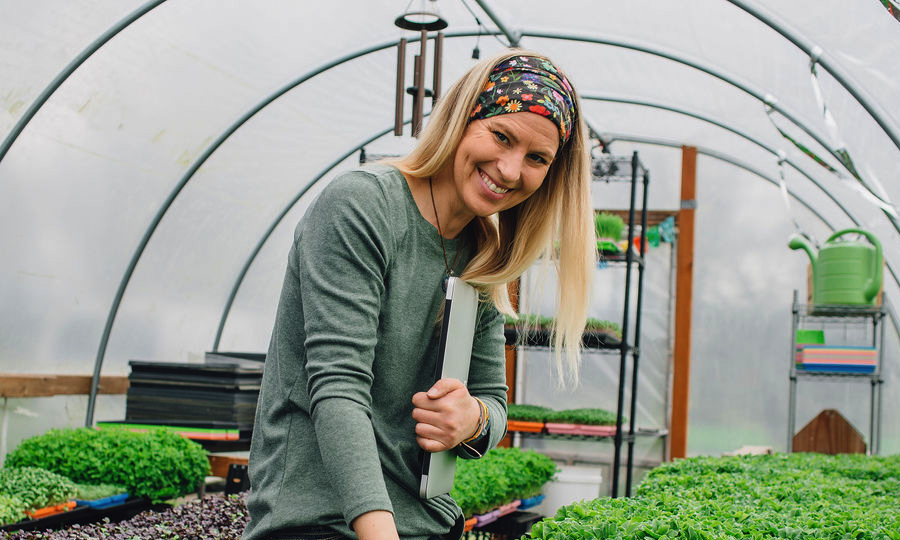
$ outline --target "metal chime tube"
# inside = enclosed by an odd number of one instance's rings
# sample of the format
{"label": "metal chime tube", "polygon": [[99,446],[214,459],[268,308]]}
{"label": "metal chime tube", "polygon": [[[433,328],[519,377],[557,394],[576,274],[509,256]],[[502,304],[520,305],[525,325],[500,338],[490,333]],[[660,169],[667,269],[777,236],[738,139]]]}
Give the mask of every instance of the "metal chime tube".
{"label": "metal chime tube", "polygon": [[407,42],[406,38],[402,38],[399,42],[398,46],[397,61],[396,90],[395,105],[395,121],[394,134],[401,137],[403,130],[403,112],[405,88],[404,89],[405,69],[405,55]]}
{"label": "metal chime tube", "polygon": [[417,138],[421,130],[423,118],[423,107],[425,91],[424,82],[425,62],[425,58],[427,46],[427,31],[423,29],[421,32],[420,47],[420,53],[416,59],[417,70],[415,76],[415,84],[416,92],[413,110],[413,118],[412,135]]}
{"label": "metal chime tube", "polygon": [[420,73],[422,69],[422,62],[420,54],[414,57],[413,70],[413,85],[408,89],[412,96],[412,106],[411,129],[412,136],[416,137],[421,126],[418,123],[418,114],[420,103],[417,90],[420,77]]}
{"label": "metal chime tube", "polygon": [[442,59],[443,33],[438,31],[434,45],[435,46],[433,67],[432,106],[436,104],[440,96],[441,81]]}

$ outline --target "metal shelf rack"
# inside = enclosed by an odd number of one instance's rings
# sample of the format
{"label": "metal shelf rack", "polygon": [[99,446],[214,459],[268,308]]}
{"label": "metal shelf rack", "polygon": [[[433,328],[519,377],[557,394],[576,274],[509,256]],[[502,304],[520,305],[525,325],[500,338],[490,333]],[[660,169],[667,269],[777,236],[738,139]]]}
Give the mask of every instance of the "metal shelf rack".
{"label": "metal shelf rack", "polygon": [[[789,399],[787,449],[792,450],[796,419],[797,386],[799,380],[821,381],[826,380],[850,382],[866,382],[870,383],[868,454],[879,454],[880,446],[881,389],[883,382],[881,371],[883,361],[884,323],[886,311],[883,305],[877,306],[823,305],[802,304],[798,302],[798,291],[793,292],[791,340],[789,378],[790,382]],[[828,329],[841,331],[841,341],[850,341],[854,344],[874,347],[877,351],[877,364],[871,373],[805,371],[797,369],[795,358],[797,347],[797,331],[801,326],[805,329]]]}
{"label": "metal shelf rack", "polygon": [[[614,156],[605,154],[594,157],[593,176],[595,182],[630,182],[630,199],[626,222],[628,238],[640,237],[638,251],[630,245],[623,255],[605,255],[601,258],[604,262],[625,265],[624,299],[621,329],[623,337],[619,343],[587,348],[595,352],[615,354],[619,357],[615,435],[606,437],[583,437],[576,440],[595,441],[611,441],[613,445],[613,459],[610,495],[614,498],[618,497],[621,472],[624,459],[625,471],[624,496],[631,496],[634,464],[634,445],[638,438],[666,437],[669,433],[666,429],[638,430],[635,425],[637,406],[638,376],[640,353],[641,322],[647,241],[647,202],[649,178],[649,171],[643,166],[636,151],[630,156]],[[623,425],[626,412],[625,393],[629,356],[631,360],[630,396],[627,427]],[[635,288],[637,297],[634,315],[630,314],[631,298]],[[534,347],[540,345],[530,344],[526,340],[524,347]],[[641,192],[640,206],[637,199],[639,188]]]}

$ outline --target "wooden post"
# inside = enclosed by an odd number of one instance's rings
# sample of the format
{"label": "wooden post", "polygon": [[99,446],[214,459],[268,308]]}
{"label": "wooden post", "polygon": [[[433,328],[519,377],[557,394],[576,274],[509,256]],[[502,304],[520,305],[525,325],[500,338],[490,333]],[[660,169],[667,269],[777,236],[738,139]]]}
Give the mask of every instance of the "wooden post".
{"label": "wooden post", "polygon": [[[517,355],[516,357],[517,350],[515,345],[505,345],[506,374],[506,379],[508,388],[507,395],[507,403],[515,403]],[[518,297],[520,282],[520,278],[508,284],[508,289],[511,303],[514,311],[518,312],[519,306]],[[512,447],[512,436],[508,433],[498,445],[500,447]]]}
{"label": "wooden post", "polygon": [[676,270],[675,320],[674,325],[675,337],[673,357],[672,402],[669,445],[669,459],[686,457],[687,445],[691,343],[692,291],[694,241],[694,223],[696,207],[696,167],[697,151],[696,147],[682,146],[681,202],[678,219],[678,236]]}

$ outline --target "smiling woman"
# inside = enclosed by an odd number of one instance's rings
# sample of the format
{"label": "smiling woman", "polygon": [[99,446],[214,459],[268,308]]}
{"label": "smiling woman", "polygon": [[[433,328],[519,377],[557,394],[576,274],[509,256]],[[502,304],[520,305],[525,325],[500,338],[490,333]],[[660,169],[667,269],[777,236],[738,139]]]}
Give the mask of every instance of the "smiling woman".
{"label": "smiling woman", "polygon": [[[420,209],[428,190],[421,180],[431,180],[434,192],[445,196],[432,214],[425,210],[422,215],[437,227],[436,213],[452,215],[459,207],[468,208],[478,250],[461,277],[482,287],[501,312],[513,314],[504,285],[518,277],[542,254],[559,265],[558,311],[554,339],[558,374],[577,380],[579,352],[589,296],[590,274],[594,259],[594,233],[591,224],[589,158],[580,100],[565,75],[547,58],[531,52],[506,51],[475,65],[447,92],[433,112],[420,144],[407,156],[391,163],[403,172]],[[483,207],[479,213],[465,204],[464,178],[476,174],[483,182],[482,199],[493,202],[494,216]],[[492,200],[490,195],[519,185],[524,188],[513,196]],[[476,156],[493,153],[483,168],[466,160],[467,153]],[[440,231],[444,237],[455,237],[460,229],[447,226]],[[548,125],[557,131],[553,143],[549,139]],[[468,189],[477,193],[478,181]],[[536,184],[530,193],[524,193],[532,184]],[[469,195],[474,204],[479,198]],[[467,166],[478,172],[466,171]]]}
{"label": "smiling woman", "polygon": [[[450,450],[463,458],[479,458],[500,441],[507,428],[503,312],[512,314],[506,286],[543,254],[559,263],[560,296],[556,341],[559,372],[576,375],[595,245],[589,195],[588,154],[578,98],[563,74],[547,58],[512,50],[478,64],[447,92],[435,109],[418,147],[406,158],[339,176],[321,193],[297,227],[282,290],[257,409],[250,459],[249,523],[244,540],[332,538],[435,540],[460,537],[464,524],[460,508],[447,493],[428,499],[419,498],[420,453]],[[444,294],[441,285],[450,275],[458,275],[481,292],[467,383],[452,379],[433,380]]]}

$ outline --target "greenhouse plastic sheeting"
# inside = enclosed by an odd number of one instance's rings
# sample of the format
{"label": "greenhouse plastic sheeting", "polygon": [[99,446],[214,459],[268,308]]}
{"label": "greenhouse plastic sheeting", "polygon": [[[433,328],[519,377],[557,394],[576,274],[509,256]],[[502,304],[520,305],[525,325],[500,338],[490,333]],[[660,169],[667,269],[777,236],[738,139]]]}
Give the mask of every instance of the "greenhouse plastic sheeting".
{"label": "greenhouse plastic sheeting", "polygon": [[[805,290],[806,255],[786,249],[787,238],[798,226],[821,242],[833,231],[858,224],[881,238],[890,272],[884,276],[887,299],[899,299],[900,237],[897,226],[835,159],[833,150],[845,147],[866,184],[886,202],[900,200],[898,21],[879,0],[614,2],[572,1],[549,6],[545,2],[403,1],[330,2],[168,1],[155,6],[117,0],[18,2],[0,2],[0,129],[6,142],[0,173],[0,373],[92,373],[108,319],[114,320],[101,360],[103,375],[126,375],[128,360],[197,361],[212,348],[227,299],[244,265],[270,227],[275,227],[251,262],[223,328],[219,349],[262,352],[266,349],[293,228],[312,198],[338,172],[357,165],[360,145],[370,154],[400,154],[412,147],[408,126],[403,137],[392,136],[397,40],[408,37],[407,78],[410,82],[417,35],[394,27],[393,20],[407,9],[438,9],[448,22],[444,44],[444,88],[471,65],[473,47],[488,56],[521,35],[520,45],[554,57],[583,95],[584,117],[616,155],[637,151],[651,173],[650,209],[678,209],[682,144],[698,147],[689,453],[714,453],[753,443],[785,448],[792,290]],[[78,425],[87,402],[85,396],[9,401],[4,406],[11,447],[32,431],[56,425]],[[857,390],[821,387],[800,404],[799,426],[834,401],[858,427],[868,422]],[[889,328],[884,370],[884,404],[896,404],[899,399],[896,330]],[[884,406],[882,452],[900,452],[898,407]],[[819,107],[811,78],[810,53],[818,55],[817,84],[838,131],[831,131]],[[83,51],[143,5],[147,10],[89,55]],[[779,133],[776,125],[830,163],[840,174],[822,168]],[[97,419],[122,417],[123,400],[114,397],[99,400]],[[598,188],[594,203],[601,208],[624,207],[624,198]],[[33,110],[36,101],[83,54],[83,61]],[[642,382],[644,395],[665,395],[656,376]],[[137,260],[117,310],[113,303],[131,261]],[[776,183],[781,171],[792,197],[788,207]],[[584,380],[582,384],[612,389],[609,380]],[[670,351],[661,350],[656,360],[664,365]],[[763,98],[776,107],[769,116]]]}

